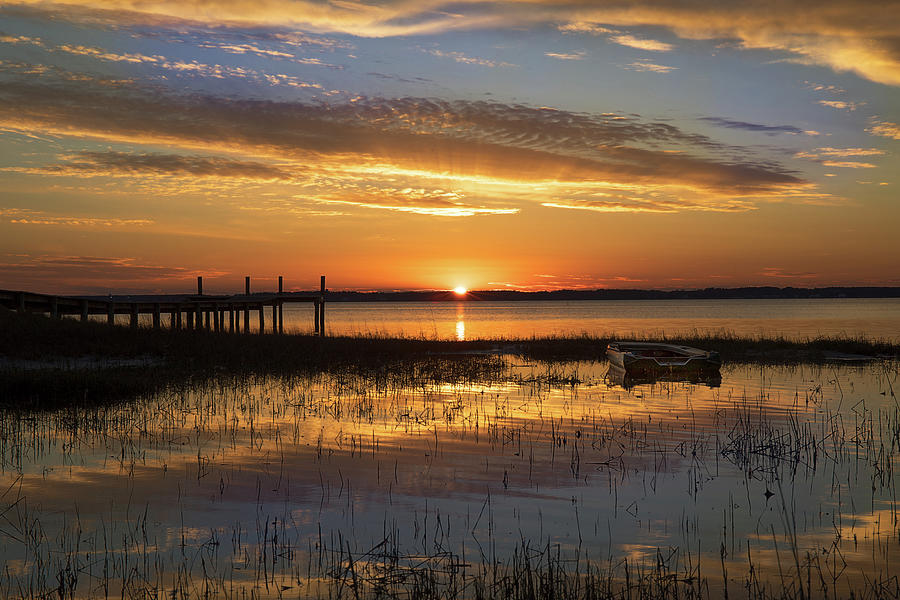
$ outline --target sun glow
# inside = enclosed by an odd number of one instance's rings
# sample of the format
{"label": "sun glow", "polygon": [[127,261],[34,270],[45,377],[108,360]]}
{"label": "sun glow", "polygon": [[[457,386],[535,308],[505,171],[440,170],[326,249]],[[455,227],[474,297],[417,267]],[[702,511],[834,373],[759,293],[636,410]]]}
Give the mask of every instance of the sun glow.
{"label": "sun glow", "polygon": [[456,286],[452,291],[458,296],[462,296],[466,295],[467,291],[467,288],[463,286]]}

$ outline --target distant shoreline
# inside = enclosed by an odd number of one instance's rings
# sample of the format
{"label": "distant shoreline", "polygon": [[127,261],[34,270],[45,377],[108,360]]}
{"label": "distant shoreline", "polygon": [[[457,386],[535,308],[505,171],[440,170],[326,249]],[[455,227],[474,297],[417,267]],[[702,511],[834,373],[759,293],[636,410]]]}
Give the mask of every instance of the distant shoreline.
{"label": "distant shoreline", "polygon": [[758,300],[767,299],[883,299],[900,298],[900,287],[825,287],[821,288],[769,287],[741,287],[737,288],[710,288],[687,290],[602,289],[594,290],[562,290],[530,292],[511,290],[470,291],[464,296],[459,296],[451,291],[405,291],[387,292],[327,291],[324,298],[330,302],[449,302],[472,301],[570,301],[593,300],[676,300],[733,299]]}

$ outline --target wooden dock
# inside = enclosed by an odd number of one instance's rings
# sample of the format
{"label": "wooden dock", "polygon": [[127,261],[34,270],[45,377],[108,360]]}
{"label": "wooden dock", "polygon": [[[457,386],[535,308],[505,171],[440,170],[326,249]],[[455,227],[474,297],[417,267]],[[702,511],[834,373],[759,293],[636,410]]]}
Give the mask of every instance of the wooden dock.
{"label": "wooden dock", "polygon": [[318,294],[283,292],[283,276],[278,276],[278,291],[251,293],[250,277],[246,277],[244,294],[228,295],[216,295],[204,294],[202,277],[197,277],[197,293],[192,295],[125,295],[93,296],[61,296],[0,289],[0,306],[23,313],[48,314],[52,319],[78,315],[82,321],[87,321],[93,315],[105,315],[108,323],[112,325],[116,323],[116,315],[129,315],[130,327],[139,327],[139,315],[152,315],[152,328],[157,329],[165,326],[174,329],[225,331],[250,333],[252,320],[258,319],[258,333],[267,333],[266,314],[271,309],[270,329],[271,333],[283,333],[283,307],[285,303],[305,302],[314,304],[314,330],[317,335],[325,336],[325,275],[320,277],[320,289]]}

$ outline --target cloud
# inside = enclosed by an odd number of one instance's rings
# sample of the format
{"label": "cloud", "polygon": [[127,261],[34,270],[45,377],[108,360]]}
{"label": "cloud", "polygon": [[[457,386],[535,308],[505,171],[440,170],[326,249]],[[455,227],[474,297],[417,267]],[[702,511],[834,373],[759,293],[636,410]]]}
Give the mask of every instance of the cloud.
{"label": "cloud", "polygon": [[558,28],[561,32],[570,34],[583,33],[587,33],[592,35],[615,34],[621,33],[619,31],[595,24],[582,22],[573,22],[562,25],[559,25]]}
{"label": "cloud", "polygon": [[856,102],[832,100],[820,100],[816,102],[821,105],[837,109],[852,111],[855,111],[859,107],[866,104],[863,102]]}
{"label": "cloud", "polygon": [[845,168],[876,168],[876,165],[869,163],[861,162],[845,161],[841,161],[823,160],[822,163],[824,166]]}
{"label": "cloud", "polygon": [[[178,75],[216,79],[247,79],[265,83],[274,86],[321,89],[321,84],[306,82],[294,76],[283,74],[274,74],[248,68],[216,64],[206,64],[195,60],[189,61],[169,59],[160,55],[149,55],[138,53],[120,53],[102,48],[79,45],[65,44],[57,46],[47,45],[38,38],[21,37],[17,43],[28,43],[41,47],[50,52],[60,52],[72,55],[92,58],[100,61],[139,64],[173,72]],[[293,62],[339,70],[343,67],[326,63],[317,58],[292,58]],[[1,36],[0,42],[6,41]]]}
{"label": "cloud", "polygon": [[617,44],[643,50],[658,52],[667,52],[673,50],[674,46],[670,44],[650,39],[641,39],[625,34],[610,36],[609,40]]}
{"label": "cloud", "polygon": [[872,156],[885,155],[884,151],[872,148],[841,148],[825,147],[818,148],[811,152],[797,152],[794,157],[803,158],[807,158],[814,159],[822,157],[847,157]]}
{"label": "cloud", "polygon": [[344,190],[339,198],[316,198],[319,203],[353,205],[361,207],[442,217],[469,217],[479,215],[509,215],[519,213],[519,208],[495,208],[468,204],[462,201],[464,195],[458,192],[440,190],[379,188],[371,186],[354,194]]}
{"label": "cloud", "polygon": [[42,254],[7,255],[7,260],[0,263],[0,280],[15,281],[22,289],[45,290],[48,280],[53,282],[51,293],[72,292],[104,292],[109,289],[123,290],[130,285],[145,290],[156,284],[162,286],[169,282],[192,279],[198,275],[213,277],[228,274],[210,267],[201,272],[182,267],[173,267],[145,262],[135,257],[116,257]]}
{"label": "cloud", "polygon": [[759,274],[765,277],[781,279],[812,279],[818,277],[819,274],[814,272],[791,272],[779,267],[765,267]]}
{"label": "cloud", "polygon": [[515,67],[511,63],[473,57],[468,56],[461,52],[449,51],[443,51],[436,49],[423,49],[424,52],[442,58],[452,58],[456,63],[489,67]]}
{"label": "cloud", "polygon": [[42,0],[20,0],[6,3],[3,10],[47,18],[80,20],[108,26],[139,25],[212,28],[210,26],[290,28],[314,32],[334,32],[367,37],[426,35],[458,30],[518,28],[551,24],[565,32],[622,35],[615,27],[662,27],[687,40],[735,40],[742,48],[786,52],[792,61],[829,68],[837,72],[852,72],[866,79],[890,85],[900,85],[900,38],[896,25],[900,18],[900,5],[874,0],[850,2],[843,0],[801,0],[789,3],[773,0],[750,3],[701,0],[686,3],[679,0],[576,0],[560,3],[547,0],[523,3],[500,0],[463,4],[449,0],[395,0],[377,3],[338,2],[324,3],[313,0],[221,1],[212,6],[207,0],[160,0],[150,3],[140,0],[66,0],[49,6]]}
{"label": "cloud", "polygon": [[107,151],[105,152],[81,152],[66,156],[64,164],[35,169],[37,173],[65,175],[123,175],[146,174],[169,176],[213,177],[217,178],[224,177],[262,182],[291,180],[296,174],[297,167],[292,167],[293,175],[279,167],[251,161],[242,161],[225,158],[153,153],[130,153]]}
{"label": "cloud", "polygon": [[831,159],[838,158],[851,158],[867,156],[875,156],[884,155],[886,152],[872,148],[844,148],[822,147],[809,152],[805,151],[797,152],[794,156],[797,158],[803,158],[815,161],[825,166],[831,167],[848,168],[876,168],[876,165],[864,162],[846,161],[837,161]]}
{"label": "cloud", "polygon": [[152,219],[138,219],[73,216],[65,216],[50,214],[44,211],[22,208],[0,208],[0,221],[4,220],[12,224],[23,225],[43,225],[92,228],[137,227],[155,224]]}
{"label": "cloud", "polygon": [[562,60],[584,60],[586,57],[586,53],[583,51],[578,51],[573,53],[560,53],[546,52],[545,56]]}
{"label": "cloud", "polygon": [[625,66],[625,70],[631,70],[640,72],[644,72],[667,73],[678,69],[674,67],[657,64],[646,61],[636,61]]}
{"label": "cloud", "polygon": [[[116,143],[170,148],[167,153],[84,152],[68,156],[64,164],[41,168],[67,173],[160,173],[207,178],[229,177],[330,187],[343,180],[377,182],[378,187],[393,188],[391,180],[405,179],[403,188],[426,189],[425,181],[441,181],[441,187],[464,185],[504,191],[502,197],[532,197],[540,190],[594,190],[617,186],[638,187],[684,198],[686,191],[719,203],[721,198],[763,197],[777,199],[808,188],[810,184],[777,164],[755,161],[739,148],[729,147],[666,123],[643,120],[636,116],[576,113],[560,110],[478,101],[446,101],[424,98],[360,98],[331,104],[238,99],[199,95],[161,95],[157,89],[135,85],[103,88],[90,82],[47,74],[39,76],[7,77],[0,88],[0,128],[32,135],[52,135]],[[335,199],[334,194],[315,188],[316,196]],[[393,199],[381,204],[403,207]],[[493,208],[472,203],[469,208]]]}
{"label": "cloud", "polygon": [[700,117],[699,120],[705,121],[722,127],[764,133],[768,135],[774,135],[782,133],[793,134],[805,134],[810,135],[810,132],[801,129],[790,125],[767,125],[716,117]]}
{"label": "cloud", "polygon": [[892,122],[879,120],[874,118],[869,121],[873,124],[865,131],[873,135],[890,138],[896,140],[900,140],[900,125]]}

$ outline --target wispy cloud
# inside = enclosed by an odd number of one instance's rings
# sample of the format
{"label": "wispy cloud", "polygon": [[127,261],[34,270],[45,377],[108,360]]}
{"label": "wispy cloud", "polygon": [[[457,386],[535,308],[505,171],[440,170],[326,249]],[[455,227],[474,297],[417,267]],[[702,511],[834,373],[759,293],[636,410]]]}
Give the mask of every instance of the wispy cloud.
{"label": "wispy cloud", "polygon": [[561,60],[584,60],[586,57],[586,53],[583,51],[578,51],[573,53],[562,53],[546,52],[545,56]]}
{"label": "wispy cloud", "polygon": [[464,201],[464,194],[452,191],[417,189],[408,188],[404,189],[380,188],[370,187],[360,193],[348,193],[345,189],[339,198],[315,198],[316,201],[327,204],[335,204],[352,205],[367,208],[442,217],[470,217],[480,215],[509,215],[519,213],[519,208],[503,207],[490,207],[474,205]]}
{"label": "wispy cloud", "polygon": [[700,117],[699,120],[708,122],[718,126],[733,129],[739,129],[748,131],[764,133],[768,135],[787,134],[805,134],[809,135],[811,133],[797,127],[789,125],[768,125],[736,120],[717,117]]}
{"label": "wispy cloud", "polygon": [[576,22],[572,22],[563,25],[559,25],[558,28],[561,32],[570,34],[585,33],[593,35],[613,34],[617,34],[621,33],[617,30],[605,27],[594,23]]}
{"label": "wispy cloud", "polygon": [[640,60],[628,64],[624,68],[628,70],[643,72],[667,73],[677,69],[677,67],[662,65]]}
{"label": "wispy cloud", "polygon": [[[829,67],[838,72],[853,72],[867,79],[891,85],[900,85],[900,46],[897,42],[897,8],[893,3],[874,0],[821,0],[812,11],[806,3],[787,3],[770,0],[755,3],[685,2],[677,0],[639,0],[632,2],[589,2],[585,0],[567,3],[544,1],[518,3],[496,0],[462,5],[451,0],[433,0],[419,3],[397,0],[369,4],[345,2],[322,3],[312,0],[268,0],[262,4],[239,1],[218,3],[213,12],[207,0],[158,0],[150,4],[137,0],[68,0],[67,5],[48,5],[41,0],[18,0],[5,8],[58,19],[86,20],[112,27],[143,24],[203,27],[261,26],[344,33],[366,37],[425,35],[457,30],[514,28],[550,24],[572,32],[603,33],[617,27],[663,27],[688,40],[736,40],[742,48],[788,52],[796,62]],[[625,42],[634,40],[646,50],[661,51],[670,45],[616,32]]]}
{"label": "wispy cloud", "polygon": [[106,228],[139,227],[154,224],[154,219],[137,219],[110,217],[95,217],[53,214],[43,211],[26,208],[0,208],[0,221],[6,221],[12,224],[21,225],[42,225],[84,228]]}
{"label": "wispy cloud", "polygon": [[[155,285],[164,286],[168,283],[192,279],[198,275],[213,277],[228,274],[212,267],[199,271],[183,267],[175,267],[158,264],[135,257],[120,257],[42,254],[6,255],[6,260],[0,261],[0,279],[15,282],[24,289],[39,291],[43,290],[53,293],[67,292],[72,293],[104,293],[111,288],[122,292],[132,286],[143,290],[152,289]],[[53,289],[46,289],[48,280],[53,282]]]}
{"label": "wispy cloud", "polygon": [[[496,198],[572,198],[577,192],[608,191],[609,186],[629,186],[631,197],[677,210],[679,197],[695,196],[715,210],[752,202],[751,198],[789,198],[792,191],[808,190],[810,184],[779,165],[739,157],[740,149],[724,147],[707,137],[682,130],[670,124],[623,115],[594,115],[500,103],[409,98],[391,99],[363,98],[329,104],[235,99],[200,95],[172,97],[138,85],[101,89],[89,82],[47,75],[7,79],[0,91],[0,127],[33,135],[52,135],[137,145],[166,145],[170,153],[83,152],[67,156],[62,164],[36,168],[70,174],[167,174],[213,181],[224,177],[313,186],[312,197],[410,209],[391,191],[384,201],[352,197],[351,191],[329,190],[342,180],[375,182],[378,188],[394,189],[389,182],[404,179],[403,189],[435,189],[422,182],[441,181],[441,185],[470,185],[492,190],[509,190]],[[478,214],[513,207],[482,204],[466,201],[464,210]],[[425,194],[419,207],[436,201]],[[438,207],[456,211],[459,206]]]}
{"label": "wispy cloud", "polygon": [[866,104],[863,102],[856,102],[836,100],[819,100],[817,103],[824,106],[837,109],[850,111],[854,111],[861,106]]}
{"label": "wispy cloud", "polygon": [[900,125],[892,122],[880,120],[876,118],[870,120],[871,124],[872,125],[865,130],[872,135],[890,138],[896,140],[900,140]]}
{"label": "wispy cloud", "polygon": [[628,34],[612,35],[609,40],[617,44],[643,50],[657,52],[668,52],[676,48],[673,45],[655,40],[638,38]]}
{"label": "wispy cloud", "polygon": [[843,161],[823,160],[822,163],[824,166],[844,168],[876,168],[877,166],[870,163],[850,161]]}
{"label": "wispy cloud", "polygon": [[818,148],[811,152],[799,152],[794,155],[799,158],[810,158],[812,159],[824,157],[846,157],[873,156],[885,155],[884,151],[873,148],[842,148],[825,147]]}
{"label": "wispy cloud", "polygon": [[434,56],[442,58],[449,58],[458,63],[470,65],[474,65],[486,67],[513,67],[516,65],[506,62],[468,56],[461,52],[453,51],[444,51],[437,49],[423,49],[423,51]]}

